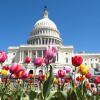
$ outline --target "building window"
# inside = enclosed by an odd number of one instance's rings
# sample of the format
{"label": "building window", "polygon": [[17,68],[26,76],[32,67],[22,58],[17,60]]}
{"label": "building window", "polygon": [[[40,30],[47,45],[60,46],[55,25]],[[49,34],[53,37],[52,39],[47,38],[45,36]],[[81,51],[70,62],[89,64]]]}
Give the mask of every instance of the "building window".
{"label": "building window", "polygon": [[36,51],[34,49],[32,52],[32,58],[33,60],[36,56]]}
{"label": "building window", "polygon": [[68,63],[68,58],[66,58],[66,63]]}
{"label": "building window", "polygon": [[14,56],[16,53],[13,53]]}
{"label": "building window", "polygon": [[67,51],[66,54],[67,55],[68,55]]}
{"label": "building window", "polygon": [[93,68],[93,63],[91,63],[91,67]]}
{"label": "building window", "polygon": [[42,57],[42,50],[38,50],[37,53],[37,57]]}
{"label": "building window", "polygon": [[98,59],[95,59],[96,62]]}
{"label": "building window", "polygon": [[42,38],[42,44],[44,44],[44,38]]}
{"label": "building window", "polygon": [[91,58],[91,61],[93,61],[93,58]]}
{"label": "building window", "polygon": [[28,51],[24,51],[25,53],[24,52],[25,56],[28,56]]}

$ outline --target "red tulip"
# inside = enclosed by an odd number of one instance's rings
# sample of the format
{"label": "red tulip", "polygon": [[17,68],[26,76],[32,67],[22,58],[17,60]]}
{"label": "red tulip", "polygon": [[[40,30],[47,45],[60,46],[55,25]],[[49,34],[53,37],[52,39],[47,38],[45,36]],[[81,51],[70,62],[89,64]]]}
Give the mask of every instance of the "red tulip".
{"label": "red tulip", "polygon": [[4,63],[7,58],[7,56],[5,52],[1,51],[0,52],[0,63]]}
{"label": "red tulip", "polygon": [[3,66],[3,68],[1,69],[9,70],[9,66]]}
{"label": "red tulip", "polygon": [[45,51],[44,56],[45,58],[50,60],[54,58],[57,54],[57,49],[54,47],[48,46],[48,47]]}
{"label": "red tulip", "polygon": [[33,74],[28,74],[28,78],[33,78]]}
{"label": "red tulip", "polygon": [[89,73],[85,74],[85,77],[88,79],[90,79],[92,75],[90,74],[92,73]]}
{"label": "red tulip", "polygon": [[16,63],[12,64],[12,65],[9,70],[10,70],[10,73],[15,74],[19,72],[21,69],[22,71],[22,66],[20,64]]}
{"label": "red tulip", "polygon": [[41,83],[44,79],[46,77],[43,75],[38,75],[38,79]]}
{"label": "red tulip", "polygon": [[30,57],[27,56],[25,59],[25,63],[30,63],[31,60]]}
{"label": "red tulip", "polygon": [[100,76],[96,76],[94,80],[95,85],[96,84],[100,84]]}
{"label": "red tulip", "polygon": [[75,78],[77,79],[75,80],[80,81],[80,77],[79,76]]}
{"label": "red tulip", "polygon": [[31,85],[33,81],[31,80],[29,80],[29,82]]}
{"label": "red tulip", "polygon": [[67,83],[68,83],[72,80],[70,78],[66,78],[65,81]]}
{"label": "red tulip", "polygon": [[73,66],[75,66],[76,67],[81,65],[83,61],[83,60],[81,56],[76,56],[72,57],[72,62]]}
{"label": "red tulip", "polygon": [[58,77],[62,78],[66,75],[66,71],[64,70],[58,70]]}
{"label": "red tulip", "polygon": [[42,66],[42,65],[44,61],[45,60],[41,57],[37,57],[39,58],[35,58],[33,64],[34,62],[34,65],[38,67],[41,66]]}

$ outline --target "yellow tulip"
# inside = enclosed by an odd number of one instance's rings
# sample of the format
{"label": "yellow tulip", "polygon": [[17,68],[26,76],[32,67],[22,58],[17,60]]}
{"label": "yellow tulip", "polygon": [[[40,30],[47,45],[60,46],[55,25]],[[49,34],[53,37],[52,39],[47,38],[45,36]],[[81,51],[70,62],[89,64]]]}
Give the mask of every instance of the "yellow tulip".
{"label": "yellow tulip", "polygon": [[47,72],[45,75],[45,79],[46,81],[49,76],[49,74]]}
{"label": "yellow tulip", "polygon": [[83,75],[87,74],[89,71],[89,67],[84,65],[85,64],[81,64],[79,67],[79,73]]}
{"label": "yellow tulip", "polygon": [[8,75],[8,71],[3,69],[1,72],[1,74],[7,76]]}
{"label": "yellow tulip", "polygon": [[58,83],[58,79],[56,78],[54,78],[53,83],[56,84]]}

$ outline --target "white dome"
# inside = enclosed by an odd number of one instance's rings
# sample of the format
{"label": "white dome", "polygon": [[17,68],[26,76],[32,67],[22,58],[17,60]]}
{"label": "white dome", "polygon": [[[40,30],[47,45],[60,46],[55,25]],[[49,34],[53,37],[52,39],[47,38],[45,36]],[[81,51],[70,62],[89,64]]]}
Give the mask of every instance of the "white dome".
{"label": "white dome", "polygon": [[52,21],[48,18],[45,18],[38,20],[34,26],[35,29],[40,28],[48,28],[52,29],[57,30],[57,28],[54,22]]}

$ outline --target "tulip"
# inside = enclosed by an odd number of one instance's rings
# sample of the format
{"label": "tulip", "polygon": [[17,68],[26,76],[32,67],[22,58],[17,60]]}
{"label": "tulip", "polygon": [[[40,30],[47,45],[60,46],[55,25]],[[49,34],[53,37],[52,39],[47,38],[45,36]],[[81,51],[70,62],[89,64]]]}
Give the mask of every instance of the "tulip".
{"label": "tulip", "polygon": [[7,56],[5,52],[1,51],[0,52],[0,63],[4,63],[7,58]]}
{"label": "tulip", "polygon": [[45,50],[44,57],[48,59],[49,60],[54,59],[52,58],[56,57],[57,53],[57,49],[55,47],[47,46],[49,47]]}
{"label": "tulip", "polygon": [[15,74],[18,73],[21,69],[22,71],[22,66],[20,64],[16,63],[15,63],[11,65],[10,69],[9,69],[11,74]]}
{"label": "tulip", "polygon": [[89,73],[89,67],[84,65],[85,64],[82,64],[80,65],[78,70],[80,74],[84,75],[88,73]]}
{"label": "tulip", "polygon": [[33,81],[31,80],[29,80],[29,82],[31,85]]}
{"label": "tulip", "polygon": [[56,78],[54,78],[53,82],[54,84],[58,84],[58,79]]}
{"label": "tulip", "polygon": [[66,78],[65,81],[67,83],[68,83],[72,80],[70,78]]}
{"label": "tulip", "polygon": [[30,63],[31,60],[30,57],[26,56],[28,57],[25,57],[25,63]]}
{"label": "tulip", "polygon": [[76,80],[80,82],[81,82],[86,78],[83,76],[78,76],[77,78],[76,76]]}
{"label": "tulip", "polygon": [[47,80],[49,76],[49,73],[46,73],[45,76],[45,80]]}
{"label": "tulip", "polygon": [[69,73],[72,72],[72,68],[68,66],[66,67],[64,67],[64,70],[67,72],[65,73]]}
{"label": "tulip", "polygon": [[7,76],[8,75],[8,71],[4,69],[1,71],[1,73],[2,75]]}
{"label": "tulip", "polygon": [[33,78],[33,74],[28,74],[28,78]]}
{"label": "tulip", "polygon": [[27,70],[24,70],[20,71],[18,75],[20,79],[21,78],[27,78],[28,76],[27,72],[25,71]]}
{"label": "tulip", "polygon": [[100,76],[96,76],[94,80],[95,85],[96,84],[100,84]]}
{"label": "tulip", "polygon": [[44,79],[46,77],[43,75],[38,75],[38,79],[41,83]]}
{"label": "tulip", "polygon": [[64,70],[58,70],[58,77],[62,78],[66,75],[66,71]]}
{"label": "tulip", "polygon": [[34,65],[38,67],[41,66],[42,66],[42,65],[44,61],[45,60],[41,57],[37,57],[39,58],[35,58],[33,64],[34,62]]}
{"label": "tulip", "polygon": [[3,68],[1,69],[9,70],[9,66],[3,66]]}
{"label": "tulip", "polygon": [[88,79],[90,79],[92,75],[90,74],[92,73],[88,73],[84,76]]}
{"label": "tulip", "polygon": [[85,85],[86,89],[90,89],[91,87],[91,85],[88,81]]}
{"label": "tulip", "polygon": [[81,65],[83,61],[82,57],[80,56],[76,56],[72,57],[72,65],[76,67]]}
{"label": "tulip", "polygon": [[15,74],[11,74],[10,77],[11,78],[16,78],[16,75]]}

